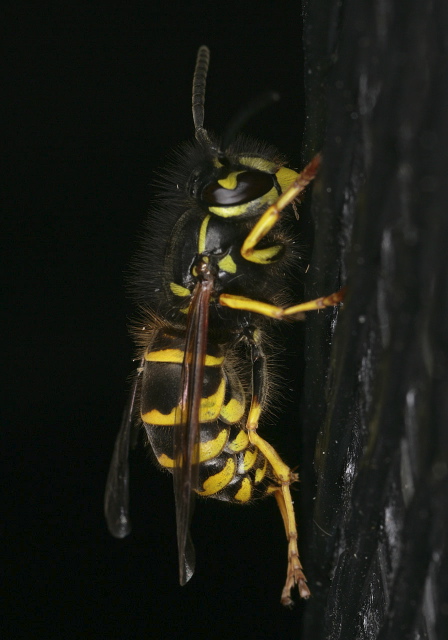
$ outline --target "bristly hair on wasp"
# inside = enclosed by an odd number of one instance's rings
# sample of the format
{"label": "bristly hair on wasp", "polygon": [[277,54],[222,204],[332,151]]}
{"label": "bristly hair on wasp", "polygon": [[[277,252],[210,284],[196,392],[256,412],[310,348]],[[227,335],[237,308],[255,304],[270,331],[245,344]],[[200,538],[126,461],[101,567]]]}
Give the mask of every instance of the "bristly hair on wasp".
{"label": "bristly hair on wasp", "polygon": [[175,496],[180,585],[184,585],[194,573],[195,553],[190,534],[193,501],[196,495],[242,504],[274,494],[284,523],[288,546],[286,579],[280,599],[285,606],[292,605],[291,590],[296,584],[302,599],[310,595],[298,552],[297,531],[290,485],[298,479],[269,442],[260,436],[258,427],[272,401],[271,369],[268,354],[275,321],[303,319],[303,312],[336,305],[343,300],[343,291],[307,302],[294,303],[285,280],[300,258],[291,229],[294,202],[316,175],[321,161],[317,154],[300,174],[286,167],[284,158],[272,147],[238,134],[245,120],[275,96],[260,99],[231,122],[221,140],[211,135],[204,127],[205,88],[210,55],[207,46],[199,48],[193,80],[192,101],[195,141],[180,148],[176,161],[167,174],[160,199],[150,215],[147,236],[137,261],[136,297],[145,319],[143,328],[135,331],[140,361],[116,441],[106,487],[105,513],[109,531],[119,539],[130,533],[128,456],[131,429],[135,420],[142,424],[158,464],[173,474]]}

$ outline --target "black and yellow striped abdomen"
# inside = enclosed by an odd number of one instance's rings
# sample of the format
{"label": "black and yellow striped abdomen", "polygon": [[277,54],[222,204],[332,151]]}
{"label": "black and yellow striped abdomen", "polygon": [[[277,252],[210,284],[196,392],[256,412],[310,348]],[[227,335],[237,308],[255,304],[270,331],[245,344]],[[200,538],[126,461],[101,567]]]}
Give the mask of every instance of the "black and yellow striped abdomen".
{"label": "black and yellow striped abdomen", "polygon": [[[249,442],[248,434],[244,429],[244,420],[247,415],[246,396],[241,373],[236,372],[226,354],[220,346],[209,341],[205,362],[199,419],[200,423],[199,484],[197,494],[229,501],[244,502],[268,494],[271,486],[277,488],[270,480],[270,466],[263,454]],[[155,330],[149,348],[145,351],[141,395],[141,416],[152,448],[157,460],[161,466],[172,472],[174,467],[173,446],[174,430],[180,427],[180,413],[179,409],[182,365],[184,356],[183,346],[185,341],[182,331],[171,331],[164,327]]]}

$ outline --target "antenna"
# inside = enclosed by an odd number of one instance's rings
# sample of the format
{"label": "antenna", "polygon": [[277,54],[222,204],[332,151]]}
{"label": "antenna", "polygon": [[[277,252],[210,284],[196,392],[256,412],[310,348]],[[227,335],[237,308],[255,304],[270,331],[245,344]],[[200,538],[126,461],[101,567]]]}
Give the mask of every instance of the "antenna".
{"label": "antenna", "polygon": [[207,46],[201,46],[198,51],[193,79],[192,96],[192,107],[193,119],[195,130],[195,138],[204,146],[210,146],[211,143],[207,133],[203,126],[204,120],[204,109],[206,82],[210,58],[210,52]]}

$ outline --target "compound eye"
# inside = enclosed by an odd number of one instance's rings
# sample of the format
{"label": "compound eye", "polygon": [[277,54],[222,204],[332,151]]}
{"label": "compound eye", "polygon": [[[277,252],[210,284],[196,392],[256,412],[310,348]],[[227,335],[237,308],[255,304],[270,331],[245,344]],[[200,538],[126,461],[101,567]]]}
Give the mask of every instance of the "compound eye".
{"label": "compound eye", "polygon": [[260,171],[231,172],[227,178],[211,183],[203,189],[201,196],[201,201],[209,206],[232,206],[244,204],[257,199],[269,192],[274,186],[273,175]]}

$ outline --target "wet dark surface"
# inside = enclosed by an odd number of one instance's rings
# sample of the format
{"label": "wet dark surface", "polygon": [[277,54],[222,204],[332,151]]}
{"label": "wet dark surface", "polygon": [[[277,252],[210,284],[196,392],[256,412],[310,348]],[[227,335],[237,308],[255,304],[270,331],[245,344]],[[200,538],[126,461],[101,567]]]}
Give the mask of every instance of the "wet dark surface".
{"label": "wet dark surface", "polygon": [[[320,585],[306,612],[305,637],[332,639],[387,638],[443,638],[447,635],[446,564],[447,450],[446,432],[447,342],[446,180],[447,59],[440,24],[446,24],[447,12],[444,3],[409,3],[322,2],[309,4],[304,32],[310,73],[306,73],[308,94],[314,96],[318,109],[310,114],[305,141],[315,149],[323,145],[324,167],[314,194],[316,240],[310,274],[311,293],[333,288],[338,281],[349,286],[345,307],[338,315],[331,355],[329,341],[334,329],[333,318],[308,318],[307,361],[305,390],[306,418],[303,432],[310,443],[316,442],[315,467],[308,472],[317,483],[313,528],[306,539],[315,552],[311,579]],[[312,495],[303,484],[303,496]]]}

